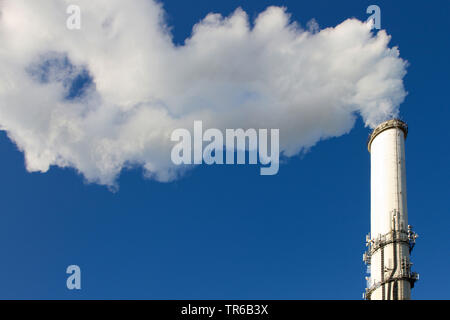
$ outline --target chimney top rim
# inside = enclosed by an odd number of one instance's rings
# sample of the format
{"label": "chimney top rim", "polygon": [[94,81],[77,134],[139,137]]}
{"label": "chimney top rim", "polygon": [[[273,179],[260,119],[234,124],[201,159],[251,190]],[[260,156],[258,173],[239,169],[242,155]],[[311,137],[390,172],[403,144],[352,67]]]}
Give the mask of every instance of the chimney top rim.
{"label": "chimney top rim", "polygon": [[381,123],[370,133],[367,144],[368,150],[370,153],[371,149],[371,144],[374,139],[382,132],[389,129],[394,128],[398,128],[404,132],[404,138],[406,139],[408,132],[408,127],[407,123],[397,118],[395,118],[383,122]]}

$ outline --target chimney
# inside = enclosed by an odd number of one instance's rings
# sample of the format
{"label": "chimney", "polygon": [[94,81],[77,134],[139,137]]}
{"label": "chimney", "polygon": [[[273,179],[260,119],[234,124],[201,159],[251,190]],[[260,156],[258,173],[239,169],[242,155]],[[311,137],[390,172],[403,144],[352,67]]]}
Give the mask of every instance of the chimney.
{"label": "chimney", "polygon": [[410,253],[415,243],[417,236],[408,224],[405,160],[405,141],[408,131],[407,123],[397,119],[392,119],[382,123],[375,128],[369,137],[368,148],[371,158],[371,212],[370,233],[366,238],[367,252],[363,255],[363,259],[368,265],[367,287],[364,297],[369,300],[407,300],[411,298],[411,290],[418,279],[418,274],[411,271]]}

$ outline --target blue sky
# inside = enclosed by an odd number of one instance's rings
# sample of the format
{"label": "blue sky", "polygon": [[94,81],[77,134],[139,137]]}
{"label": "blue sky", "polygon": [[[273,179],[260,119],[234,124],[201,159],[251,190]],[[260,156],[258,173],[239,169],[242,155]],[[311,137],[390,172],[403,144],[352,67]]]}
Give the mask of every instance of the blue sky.
{"label": "blue sky", "polygon": [[[365,287],[365,267],[362,261],[365,235],[370,229],[370,166],[366,143],[369,131],[359,118],[356,126],[348,135],[319,142],[308,154],[287,159],[276,176],[260,176],[258,166],[201,166],[175,182],[165,183],[144,179],[140,168],[124,170],[119,179],[120,191],[113,193],[103,186],[87,183],[75,170],[52,167],[48,173],[27,173],[23,155],[4,133],[0,131],[0,253],[0,298],[40,298],[77,299],[81,298],[168,299],[360,299]],[[402,118],[408,122],[410,130],[406,144],[406,156],[409,220],[420,237],[413,252],[414,269],[421,277],[412,293],[415,299],[448,299],[446,274],[450,263],[448,234],[450,221],[447,202],[450,191],[448,163],[450,159],[447,123],[450,113],[448,106],[449,65],[448,60],[449,2],[387,1],[377,1],[381,9],[382,27],[392,36],[391,45],[399,45],[401,57],[409,62],[408,73],[404,79],[408,95],[400,110]],[[350,17],[366,20],[366,8],[373,2],[359,1],[193,1],[163,1],[175,42],[180,44],[190,35],[193,25],[211,11],[228,15],[240,6],[253,18],[270,5],[286,5],[294,20],[304,25],[314,17],[322,28],[335,25]],[[82,271],[82,290],[70,292],[66,287],[66,266],[78,264]]]}

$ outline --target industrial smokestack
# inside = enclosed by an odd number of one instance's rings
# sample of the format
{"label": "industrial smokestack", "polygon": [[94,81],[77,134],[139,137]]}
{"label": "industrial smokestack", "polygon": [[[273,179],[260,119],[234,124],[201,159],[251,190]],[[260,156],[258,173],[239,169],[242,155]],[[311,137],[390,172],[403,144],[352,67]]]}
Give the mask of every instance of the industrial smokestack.
{"label": "industrial smokestack", "polygon": [[375,128],[369,137],[368,144],[368,149],[371,155],[371,232],[366,238],[366,244],[368,248],[362,259],[368,264],[367,288],[364,297],[369,300],[406,300],[411,298],[411,289],[418,278],[418,274],[411,271],[410,253],[415,243],[417,236],[408,224],[406,188],[405,153],[404,142],[408,132],[408,127],[406,123],[396,118],[382,123]]}

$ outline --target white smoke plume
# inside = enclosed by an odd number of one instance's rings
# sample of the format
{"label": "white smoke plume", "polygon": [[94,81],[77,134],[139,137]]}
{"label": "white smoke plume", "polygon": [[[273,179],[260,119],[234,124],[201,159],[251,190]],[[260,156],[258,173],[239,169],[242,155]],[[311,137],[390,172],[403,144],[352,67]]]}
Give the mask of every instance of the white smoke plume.
{"label": "white smoke plume", "polygon": [[[175,45],[165,21],[162,5],[150,0],[66,0],[2,0],[0,4],[0,127],[24,154],[27,170],[46,172],[51,165],[75,168],[89,181],[114,187],[122,168],[142,165],[148,177],[163,181],[175,180],[182,171],[170,161],[171,133],[175,128],[192,128],[194,120],[202,120],[205,128],[280,128],[280,151],[287,157],[302,153],[322,139],[340,136],[350,131],[359,115],[370,128],[387,118],[397,115],[399,106],[406,94],[403,85],[406,62],[400,58],[398,49],[388,47],[390,37],[383,31],[374,34],[366,23],[351,18],[334,27],[320,30],[314,20],[306,30],[291,21],[285,8],[269,7],[257,17],[252,26],[246,13],[239,8],[229,17],[211,13],[194,26],[191,36],[181,45]],[[66,26],[67,8],[71,3],[81,7],[81,30],[69,30]],[[85,87],[76,89],[77,84],[85,83]]]}

